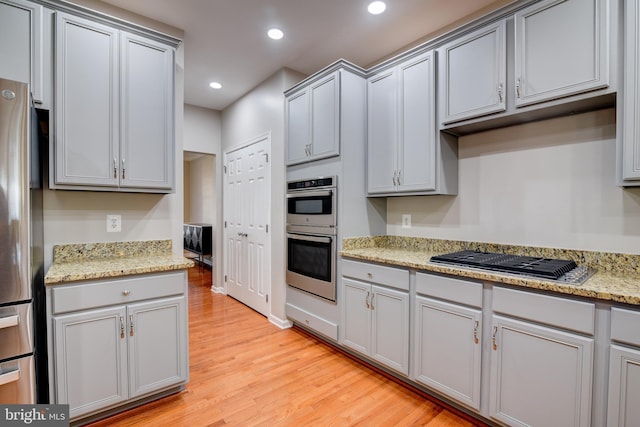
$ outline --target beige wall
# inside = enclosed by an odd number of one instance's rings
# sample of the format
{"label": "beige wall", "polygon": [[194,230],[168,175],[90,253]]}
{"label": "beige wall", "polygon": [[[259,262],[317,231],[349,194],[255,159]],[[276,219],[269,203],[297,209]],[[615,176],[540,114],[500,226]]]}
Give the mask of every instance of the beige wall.
{"label": "beige wall", "polygon": [[[624,189],[616,186],[615,173],[616,124],[614,109],[608,109],[474,134],[459,138],[459,196],[431,196],[388,199],[387,234],[577,249],[640,254],[640,188]],[[412,229],[401,229],[401,214],[412,213]]]}
{"label": "beige wall", "polygon": [[[176,51],[176,81],[175,102],[176,106],[175,147],[175,193],[167,195],[53,190],[44,190],[44,222],[45,268],[49,267],[52,261],[52,249],[55,244],[74,243],[169,239],[173,240],[173,250],[178,253],[182,252],[183,197],[183,151],[184,57],[183,44]],[[106,8],[111,15],[120,17],[178,37],[183,36],[181,31],[153,21],[113,8]],[[106,214],[118,214],[122,216],[122,233],[106,233]],[[87,5],[102,10],[104,3],[78,0],[74,3]]]}
{"label": "beige wall", "polygon": [[285,219],[284,213],[285,187],[284,111],[284,91],[304,78],[302,74],[286,69],[282,69],[263,82],[239,100],[224,110],[222,114],[222,140],[223,152],[230,148],[250,141],[267,133],[271,134],[271,258],[271,319],[277,323],[285,321],[285,233],[284,229]]}
{"label": "beige wall", "polygon": [[217,216],[215,211],[216,201],[216,193],[215,189],[216,183],[215,170],[216,156],[210,155],[203,155],[191,161],[185,161],[185,184],[188,180],[189,186],[185,185],[185,222],[197,222],[214,224]]}
{"label": "beige wall", "polygon": [[221,151],[221,113],[218,111],[192,105],[184,104],[184,150],[191,152],[213,154],[218,155]]}

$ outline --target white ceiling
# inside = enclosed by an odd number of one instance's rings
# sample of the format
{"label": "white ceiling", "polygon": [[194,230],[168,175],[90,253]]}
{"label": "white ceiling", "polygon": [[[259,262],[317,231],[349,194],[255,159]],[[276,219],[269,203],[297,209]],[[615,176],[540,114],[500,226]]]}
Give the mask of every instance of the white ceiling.
{"label": "white ceiling", "polygon": [[[368,0],[104,0],[102,1],[180,29],[184,30],[185,66],[185,103],[222,110],[282,67],[286,67],[310,75],[341,57],[362,67],[366,67],[418,40],[481,10],[486,11],[509,2],[509,0],[386,0],[388,10],[382,15],[374,16],[367,13]],[[286,36],[278,42],[266,38],[266,30],[274,25],[284,30]],[[209,89],[208,83],[215,80],[223,84],[222,90]]]}

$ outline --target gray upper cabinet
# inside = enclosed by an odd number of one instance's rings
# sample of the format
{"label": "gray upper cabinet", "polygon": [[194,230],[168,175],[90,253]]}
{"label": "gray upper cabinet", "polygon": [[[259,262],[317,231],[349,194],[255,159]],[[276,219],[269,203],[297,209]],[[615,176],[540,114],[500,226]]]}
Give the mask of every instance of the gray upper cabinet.
{"label": "gray upper cabinet", "polygon": [[0,76],[7,79],[30,83],[33,98],[35,103],[43,103],[43,81],[44,75],[43,68],[44,64],[43,57],[43,6],[22,0],[0,0],[0,59]]}
{"label": "gray upper cabinet", "polygon": [[624,89],[620,95],[619,108],[622,112],[620,123],[622,127],[617,130],[622,134],[622,138],[618,137],[618,184],[628,186],[640,186],[640,70],[640,8],[636,0],[626,0],[625,5],[625,29],[624,72]]}
{"label": "gray upper cabinet", "polygon": [[327,76],[322,77],[286,97],[286,111],[287,165],[292,165],[340,155],[340,71],[335,71]]}
{"label": "gray upper cabinet", "polygon": [[55,77],[56,102],[55,111],[54,177],[52,188],[62,188],[118,191],[169,192],[173,191],[174,113],[174,60],[172,48],[84,18],[58,12],[56,16]]}
{"label": "gray upper cabinet", "polygon": [[447,124],[488,114],[505,111],[506,107],[505,97],[506,83],[506,25],[504,20],[495,24],[482,28],[449,43],[438,49],[440,89],[440,99],[442,123]]}
{"label": "gray upper cabinet", "polygon": [[392,195],[396,193],[409,193],[432,192],[436,190],[436,167],[435,93],[434,54],[432,50],[409,59],[391,68],[375,74],[368,79],[368,157],[367,178],[369,195]]}
{"label": "gray upper cabinet", "polygon": [[515,13],[515,80],[516,106],[523,106],[609,86],[609,48],[607,0],[546,0],[535,4]]}
{"label": "gray upper cabinet", "polygon": [[118,187],[119,148],[118,113],[119,66],[118,59],[118,31],[104,25],[63,13],[57,13],[55,29],[56,35],[56,58],[55,69],[56,73],[55,132],[55,184],[65,184]]}
{"label": "gray upper cabinet", "polygon": [[121,100],[120,123],[121,130],[120,187],[131,188],[163,189],[169,190],[173,187],[174,147],[174,74],[174,53],[170,47],[122,31],[121,36],[121,79],[120,86]]}

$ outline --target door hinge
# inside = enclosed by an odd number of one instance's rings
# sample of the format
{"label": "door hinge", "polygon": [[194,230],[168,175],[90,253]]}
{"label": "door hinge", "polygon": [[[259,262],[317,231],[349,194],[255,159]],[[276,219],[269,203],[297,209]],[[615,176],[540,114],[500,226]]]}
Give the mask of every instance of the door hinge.
{"label": "door hinge", "polygon": [[224,221],[224,228],[227,228],[227,221]]}
{"label": "door hinge", "polygon": [[266,303],[270,302],[269,301],[269,297],[268,294],[265,295],[266,299]]}
{"label": "door hinge", "polygon": [[227,282],[227,275],[224,275],[224,282]]}
{"label": "door hinge", "polygon": [[225,165],[224,164],[223,169],[224,174],[228,173],[227,172],[227,166]]}
{"label": "door hinge", "polygon": [[265,153],[265,160],[267,164],[269,161],[269,154],[267,153]]}
{"label": "door hinge", "polygon": [[267,234],[269,231],[269,226],[268,225],[269,224],[265,225],[265,230]]}

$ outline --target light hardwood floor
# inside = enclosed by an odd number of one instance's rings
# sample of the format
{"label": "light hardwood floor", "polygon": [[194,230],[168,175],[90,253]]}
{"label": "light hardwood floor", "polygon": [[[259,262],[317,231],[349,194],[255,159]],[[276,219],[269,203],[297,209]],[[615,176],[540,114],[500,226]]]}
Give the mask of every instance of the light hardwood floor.
{"label": "light hardwood floor", "polygon": [[479,422],[429,400],[417,392],[398,384],[375,371],[346,356],[341,352],[296,328],[281,330],[267,321],[264,317],[229,297],[211,293],[211,271],[192,268],[189,273],[190,380],[185,391],[91,424],[92,427],[121,426],[337,426],[403,426],[426,425],[430,427],[455,426],[483,426]]}

